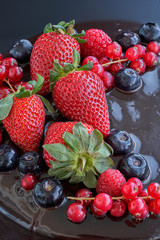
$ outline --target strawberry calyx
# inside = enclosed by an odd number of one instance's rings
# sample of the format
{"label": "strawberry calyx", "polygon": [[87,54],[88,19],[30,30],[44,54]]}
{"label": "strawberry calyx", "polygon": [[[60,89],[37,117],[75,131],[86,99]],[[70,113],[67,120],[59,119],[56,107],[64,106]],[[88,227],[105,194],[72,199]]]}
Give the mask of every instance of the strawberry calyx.
{"label": "strawberry calyx", "polygon": [[73,49],[73,63],[64,63],[64,65],[63,66],[58,63],[60,62],[56,59],[54,62],[53,67],[53,71],[51,68],[49,76],[49,81],[51,82],[50,87],[50,91],[52,91],[52,89],[55,84],[60,78],[65,76],[70,73],[74,71],[88,71],[92,70],[93,66],[93,62],[92,61],[83,66],[79,67],[80,61],[80,56],[77,50],[75,49]]}
{"label": "strawberry calyx", "polygon": [[68,22],[62,21],[57,24],[58,25],[53,25],[50,23],[46,25],[43,31],[43,33],[55,32],[63,34],[69,35],[76,39],[79,43],[83,43],[87,41],[84,39],[79,38],[85,35],[85,31],[83,29],[81,33],[77,33],[75,29],[74,30],[75,20],[71,20],[71,21],[67,23]]}
{"label": "strawberry calyx", "polygon": [[[38,92],[41,88],[43,84],[44,80],[44,79],[41,75],[37,74],[37,81],[30,81],[27,83],[33,85],[33,89],[31,90],[26,90],[24,86],[19,85],[17,91],[13,91],[13,93],[9,94],[4,98],[0,100],[0,120],[2,120],[8,116],[10,111],[11,111],[13,103],[13,99],[14,97],[19,98],[25,98],[30,97]],[[42,101],[45,106],[49,112],[53,113],[54,112],[53,108],[49,102],[48,100],[43,97],[39,95],[37,95]]]}
{"label": "strawberry calyx", "polygon": [[102,133],[95,128],[90,135],[86,129],[81,122],[79,122],[73,126],[73,134],[68,132],[63,132],[63,139],[66,145],[58,143],[48,144],[43,145],[43,147],[56,161],[51,160],[50,162],[52,167],[48,172],[49,176],[54,176],[61,180],[70,179],[69,182],[72,183],[76,183],[83,182],[86,187],[91,188],[95,188],[97,183],[97,176],[109,168],[112,168],[114,164],[112,159],[109,157],[113,150],[108,144],[104,142]]}

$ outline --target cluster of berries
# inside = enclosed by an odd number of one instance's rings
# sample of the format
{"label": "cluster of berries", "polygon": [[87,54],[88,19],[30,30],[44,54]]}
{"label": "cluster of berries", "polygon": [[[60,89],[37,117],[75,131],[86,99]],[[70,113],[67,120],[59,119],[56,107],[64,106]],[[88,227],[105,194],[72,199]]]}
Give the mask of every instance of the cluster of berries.
{"label": "cluster of berries", "polygon": [[[31,90],[33,86],[22,81],[21,80],[23,76],[23,70],[22,68],[18,66],[18,63],[16,59],[12,57],[3,58],[3,56],[4,55],[0,54],[0,93],[0,100],[4,98],[9,94],[16,90],[17,90],[19,85],[24,86],[26,90],[27,89]],[[6,85],[7,83],[7,87]]]}
{"label": "cluster of berries", "polygon": [[148,43],[146,48],[142,45],[141,44],[137,44],[132,47],[128,48],[125,53],[123,51],[122,53],[122,48],[120,44],[116,42],[112,42],[106,46],[106,53],[105,51],[106,56],[100,57],[99,59],[94,56],[88,56],[83,60],[82,65],[84,65],[91,61],[93,62],[93,66],[92,71],[96,73],[102,80],[106,89],[110,89],[115,86],[114,85],[114,76],[120,69],[124,68],[123,62],[130,61],[129,67],[133,69],[139,74],[145,73],[146,67],[154,67],[158,62],[157,54],[158,55],[160,51],[160,45],[157,41],[152,41]]}
{"label": "cluster of berries", "polygon": [[[109,169],[103,173],[103,178],[104,180],[104,175],[113,180],[108,187],[108,181],[102,183],[106,185],[106,188],[104,192],[100,192],[102,182],[101,175],[98,181],[96,191],[97,189],[97,194],[94,198],[92,192],[87,189],[80,189],[75,195],[75,197],[68,197],[68,199],[76,200],[76,202],[69,205],[67,212],[68,219],[74,222],[80,222],[84,220],[86,216],[87,212],[86,207],[90,207],[91,213],[98,217],[104,217],[109,210],[110,214],[115,217],[119,217],[123,216],[127,209],[135,218],[144,220],[149,214],[149,210],[153,214],[157,215],[160,214],[160,183],[152,183],[148,186],[147,190],[143,189],[143,185],[141,181],[137,178],[130,178],[126,183],[122,174],[117,170]],[[113,179],[113,174],[114,172],[117,177]],[[120,184],[114,184],[118,182]],[[115,192],[116,196],[113,195]]]}

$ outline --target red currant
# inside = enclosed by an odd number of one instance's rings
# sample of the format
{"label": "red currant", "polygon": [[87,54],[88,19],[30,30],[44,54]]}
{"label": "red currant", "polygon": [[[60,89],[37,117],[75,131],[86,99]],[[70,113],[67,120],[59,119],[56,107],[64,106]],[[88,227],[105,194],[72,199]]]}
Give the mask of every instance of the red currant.
{"label": "red currant", "polygon": [[16,61],[17,60],[11,57],[8,57],[4,59],[3,58],[2,65],[4,65],[8,68],[15,67],[13,66],[18,66],[18,62]]}
{"label": "red currant", "polygon": [[147,191],[146,189],[142,189],[142,190],[143,191],[139,192],[138,197],[147,197],[143,199],[146,201],[144,202],[149,202],[150,201],[150,197],[149,199]]}
{"label": "red currant", "polygon": [[124,201],[118,200],[115,201],[114,200],[112,206],[110,210],[110,214],[115,217],[121,217],[123,214],[124,216],[124,214],[126,210],[126,205],[122,202]]}
{"label": "red currant", "polygon": [[87,213],[86,208],[81,204],[76,202],[71,204],[70,204],[67,209],[67,213],[68,219],[72,221],[72,222],[76,222],[77,223],[82,222],[85,218]]}
{"label": "red currant", "polygon": [[[105,56],[100,58],[99,59],[99,63],[102,64],[102,65],[110,62],[108,58]],[[105,71],[109,71],[110,65],[110,64],[106,66],[103,66]]]}
{"label": "red currant", "polygon": [[94,204],[96,208],[102,211],[106,211],[107,212],[112,206],[112,201],[113,203],[111,196],[105,193],[101,193],[97,195],[96,196],[94,200]]}
{"label": "red currant", "polygon": [[93,66],[92,71],[97,74],[100,78],[102,77],[104,73],[104,69],[102,65],[100,64],[93,64]]}
{"label": "red currant", "polygon": [[89,56],[85,58],[84,59],[82,63],[82,66],[87,64],[92,61],[94,63],[92,64],[99,63],[98,59],[96,57],[92,56]]}
{"label": "red currant", "polygon": [[160,50],[160,46],[159,43],[155,41],[151,41],[151,42],[147,44],[147,52],[154,52],[157,56]]}
{"label": "red currant", "polygon": [[2,141],[2,133],[0,128],[0,145]]}
{"label": "red currant", "polygon": [[137,218],[139,219],[143,219],[146,218],[149,213],[149,211],[148,207],[146,203],[143,199],[139,198],[134,198],[136,199],[133,199],[129,202],[128,207],[129,212]]}
{"label": "red currant", "polygon": [[158,183],[154,183],[156,182],[152,183],[148,186],[147,190],[149,195],[150,196],[154,198],[160,198],[160,184]]}
{"label": "red currant", "polygon": [[[78,191],[75,195],[76,198],[81,198],[81,197],[85,198],[89,198],[93,197],[93,196],[92,192],[87,189],[82,189],[78,190]],[[81,203],[86,207],[88,207],[90,205],[91,201],[92,200],[78,200],[76,201]]]}
{"label": "red currant", "polygon": [[121,64],[123,63],[113,63],[110,67],[110,71],[112,74],[116,74],[118,71],[119,70],[125,67]]}
{"label": "red currant", "polygon": [[3,56],[0,52],[0,64],[2,64]]}
{"label": "red currant", "polygon": [[23,76],[23,69],[21,67],[15,66],[16,67],[9,68],[8,77],[8,78],[10,82],[11,83],[15,83],[19,81],[20,81]]}
{"label": "red currant", "polygon": [[151,67],[153,67],[158,64],[158,59],[156,54],[152,52],[146,52],[144,56],[143,57],[144,62],[145,60],[146,66]]}
{"label": "red currant", "polygon": [[98,217],[102,217],[106,215],[106,211],[102,211],[96,208],[93,201],[92,201],[90,205],[90,209],[93,214]]}
{"label": "red currant", "polygon": [[135,198],[138,194],[139,190],[137,184],[136,184],[133,182],[129,182],[125,183],[122,187],[122,194],[125,198],[130,199],[131,199]]}
{"label": "red currant", "polygon": [[21,180],[21,183],[22,187],[26,190],[32,190],[35,186],[37,182],[37,177],[33,174],[26,174],[26,176],[25,174]]}
{"label": "red currant", "polygon": [[102,79],[103,83],[105,87],[105,89],[110,89],[114,87],[114,78],[112,74],[110,72],[104,71],[104,73],[101,79]]}
{"label": "red currant", "polygon": [[139,54],[139,58],[142,58],[144,55],[146,50],[144,46],[140,44],[136,44],[138,45],[133,46],[138,49]]}
{"label": "red currant", "polygon": [[148,204],[150,212],[156,215],[159,215],[160,213],[160,199],[151,199]]}
{"label": "red currant", "polygon": [[8,94],[12,93],[12,90],[9,88],[5,87],[1,87],[0,90],[0,100],[6,97]]}
{"label": "red currant", "polygon": [[120,60],[125,59],[125,53],[123,51],[120,56],[116,59],[113,60]]}
{"label": "red currant", "polygon": [[21,81],[19,82],[18,82],[12,85],[12,87],[16,90],[17,90],[19,85],[22,87],[24,86],[25,88],[25,90],[30,90],[30,91],[33,89],[33,85],[29,84],[26,82]]}
{"label": "red currant", "polygon": [[3,65],[0,65],[0,80],[2,80],[7,77],[8,73],[8,69]]}
{"label": "red currant", "polygon": [[122,52],[122,47],[116,42],[114,42],[106,46],[106,56],[111,59],[115,59],[119,58]]}
{"label": "red currant", "polygon": [[126,58],[130,61],[134,61],[139,58],[139,52],[137,48],[135,47],[131,47],[127,49],[126,54]]}
{"label": "red currant", "polygon": [[144,73],[146,69],[146,64],[143,59],[136,59],[136,60],[131,62],[130,64],[130,68],[134,69],[138,74]]}
{"label": "red currant", "polygon": [[127,183],[132,182],[136,184],[138,188],[140,194],[140,192],[141,192],[143,188],[143,184],[142,184],[141,180],[135,177],[130,178],[127,182]]}

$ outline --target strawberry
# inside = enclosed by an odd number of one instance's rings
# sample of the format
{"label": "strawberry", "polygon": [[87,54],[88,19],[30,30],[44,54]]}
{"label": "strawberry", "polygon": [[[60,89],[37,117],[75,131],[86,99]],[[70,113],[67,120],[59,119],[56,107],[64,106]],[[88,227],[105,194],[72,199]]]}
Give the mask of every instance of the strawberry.
{"label": "strawberry", "polygon": [[93,129],[90,125],[79,122],[80,123],[74,122],[55,122],[50,125],[47,130],[43,146],[44,150],[44,157],[46,162],[50,168],[48,172],[50,176],[54,176],[59,179],[70,179],[70,183],[74,183],[83,182],[87,187],[91,188],[96,187],[97,180],[96,176],[97,176],[104,171],[109,168],[113,166],[113,161],[109,156],[112,150],[103,140],[103,135],[97,129]]}
{"label": "strawberry", "polygon": [[[73,28],[74,24],[74,20],[69,23],[61,22],[57,25],[53,25],[49,24],[45,26],[44,32],[36,41],[33,47],[30,60],[30,66],[31,78],[32,80],[36,80],[36,74],[38,73],[42,76],[44,77],[44,82],[43,86],[38,94],[45,95],[49,93],[49,75],[50,69],[54,68],[53,67],[54,59],[58,59],[60,64],[62,64],[65,62],[72,63],[73,61],[72,54],[73,56],[73,48],[77,50],[80,54],[80,47],[78,41],[79,36],[83,36],[84,35],[83,31],[80,35],[72,34],[74,32]],[[72,36],[69,35],[71,32]]]}
{"label": "strawberry", "polygon": [[43,83],[43,78],[39,76],[37,78],[37,83],[33,82],[28,82],[33,84],[33,90],[29,91],[30,90],[25,90],[25,86],[18,88],[17,92],[14,92],[8,95],[0,101],[0,118],[6,130],[9,134],[12,140],[19,148],[25,152],[30,151],[37,151],[40,143],[43,132],[43,128],[45,119],[45,112],[43,104],[41,100],[35,93],[39,90]]}
{"label": "strawberry", "polygon": [[[81,121],[89,124],[100,131],[105,137],[110,131],[110,126],[108,110],[104,86],[102,80],[98,76],[98,75],[91,71],[86,70],[91,69],[93,65],[91,62],[86,65],[82,66],[81,68],[77,69],[79,62],[78,57],[80,58],[77,51],[74,49],[74,64],[70,65],[66,64],[64,70],[56,61],[54,64],[54,70],[56,71],[51,71],[50,78],[50,82],[51,81],[53,86],[55,80],[56,82],[53,88],[52,94],[54,102],[59,111],[66,117],[71,120],[76,121]],[[67,75],[67,69],[69,73]],[[60,78],[57,82],[57,80],[60,76]]]}

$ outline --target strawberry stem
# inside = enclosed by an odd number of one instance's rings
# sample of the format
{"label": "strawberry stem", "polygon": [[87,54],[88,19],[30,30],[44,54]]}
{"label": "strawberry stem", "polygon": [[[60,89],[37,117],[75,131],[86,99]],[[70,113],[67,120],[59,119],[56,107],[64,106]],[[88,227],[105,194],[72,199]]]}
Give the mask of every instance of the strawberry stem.
{"label": "strawberry stem", "polygon": [[107,66],[111,64],[122,62],[125,62],[129,60],[127,59],[118,59],[120,60],[111,61],[107,63],[101,65],[104,67]]}
{"label": "strawberry stem", "polygon": [[9,79],[8,81],[5,77],[2,81],[6,82],[12,91],[15,93],[15,91],[9,81]]}

